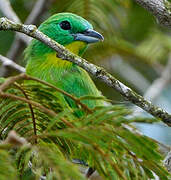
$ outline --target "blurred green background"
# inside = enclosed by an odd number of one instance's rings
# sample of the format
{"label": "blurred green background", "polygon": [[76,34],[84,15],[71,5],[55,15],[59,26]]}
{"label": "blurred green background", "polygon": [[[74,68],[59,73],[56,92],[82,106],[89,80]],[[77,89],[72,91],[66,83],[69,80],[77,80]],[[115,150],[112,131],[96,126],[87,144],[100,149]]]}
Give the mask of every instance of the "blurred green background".
{"label": "blurred green background", "polygon": [[[65,12],[73,12],[83,17],[92,23],[95,29],[103,35],[105,39],[104,41],[90,46],[84,55],[84,58],[98,65],[103,67],[117,78],[140,94],[144,95],[153,82],[160,77],[168,62],[171,57],[171,43],[170,30],[159,25],[157,23],[154,17],[148,12],[138,5],[132,0],[65,0],[61,1],[57,0],[48,0],[44,4],[45,8],[34,22],[38,26],[43,21],[54,13]],[[15,32],[4,32],[0,31],[0,54],[1,54],[15,61],[19,64],[24,66],[25,62],[23,60],[23,51],[26,46],[26,44],[22,42],[16,53],[12,54],[13,49],[12,44],[15,38]],[[171,139],[171,133],[170,129],[161,123],[152,125],[146,124],[138,124],[138,127],[147,135],[167,144],[171,144],[170,137]],[[35,0],[10,0],[12,7],[20,19],[24,23],[30,13],[36,2]],[[171,85],[167,83],[160,94],[151,101],[171,113],[171,91],[170,89]],[[115,104],[121,103],[125,103],[131,107],[129,108],[134,108],[131,104],[124,99],[116,92],[99,81],[95,80],[96,83],[100,91]],[[17,73],[12,69],[4,69],[4,67],[0,67],[0,75],[8,77]],[[4,15],[0,12],[0,16]],[[147,115],[144,112],[142,115]]]}

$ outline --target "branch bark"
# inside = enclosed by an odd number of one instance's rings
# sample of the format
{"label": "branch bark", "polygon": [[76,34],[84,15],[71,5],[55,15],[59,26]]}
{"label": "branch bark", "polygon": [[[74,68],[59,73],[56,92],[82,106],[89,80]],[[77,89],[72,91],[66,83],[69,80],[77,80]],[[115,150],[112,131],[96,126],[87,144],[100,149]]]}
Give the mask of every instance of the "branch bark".
{"label": "branch bark", "polygon": [[157,118],[161,118],[163,122],[169,126],[171,126],[171,115],[162,109],[156,106],[155,106],[150,102],[146,100],[131,89],[119,81],[114,77],[108,73],[102,68],[97,66],[74,54],[69,51],[64,47],[41,32],[33,25],[25,25],[17,23],[15,23],[11,21],[6,18],[0,18],[0,30],[11,30],[21,32],[26,34],[44,43],[53,49],[57,52],[57,56],[63,59],[67,60],[76,64],[84,69],[93,75],[93,76],[102,81],[110,87],[111,87],[117,91],[125,98],[134,104],[140,107],[152,115]]}
{"label": "branch bark", "polygon": [[160,24],[167,27],[171,27],[171,4],[166,0],[133,0],[136,2],[141,6],[147,10],[156,18],[159,23]]}

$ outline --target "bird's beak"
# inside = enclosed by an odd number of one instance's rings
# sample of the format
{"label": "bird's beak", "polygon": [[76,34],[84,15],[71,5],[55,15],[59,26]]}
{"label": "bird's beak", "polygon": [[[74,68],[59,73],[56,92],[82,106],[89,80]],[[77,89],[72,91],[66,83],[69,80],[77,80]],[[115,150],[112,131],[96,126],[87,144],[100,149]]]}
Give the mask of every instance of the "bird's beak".
{"label": "bird's beak", "polygon": [[84,31],[85,32],[73,34],[74,38],[74,40],[79,41],[83,41],[89,43],[94,43],[99,41],[103,41],[104,40],[103,36],[99,33],[95,31],[92,29],[88,29]]}

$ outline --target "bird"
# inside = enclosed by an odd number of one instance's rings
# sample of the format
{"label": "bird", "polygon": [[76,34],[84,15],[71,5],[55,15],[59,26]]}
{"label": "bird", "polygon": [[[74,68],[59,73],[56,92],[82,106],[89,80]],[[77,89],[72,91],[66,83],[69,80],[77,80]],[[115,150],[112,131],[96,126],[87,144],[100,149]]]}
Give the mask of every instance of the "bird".
{"label": "bird", "polygon": [[[33,39],[30,44],[25,51],[25,58],[27,62],[26,69],[26,74],[33,76],[52,84],[57,87],[77,97],[88,96],[102,96],[100,92],[89,75],[84,69],[73,63],[62,59],[56,56],[56,52],[45,44],[35,39]],[[104,39],[102,35],[93,29],[93,27],[88,21],[81,17],[75,14],[74,13],[61,13],[55,14],[50,17],[41,24],[38,29],[49,37],[65,47],[66,48],[73,53],[81,57],[86,50],[88,45],[94,43],[101,41]],[[94,100],[89,100],[87,99],[82,101],[90,108],[94,108],[97,106],[102,106],[104,102],[98,99]],[[68,97],[64,95],[61,97],[61,101],[65,101],[66,105],[71,108],[75,108],[78,106]],[[80,111],[76,116],[81,116]]]}
{"label": "bird", "polygon": [[[25,51],[25,58],[27,62],[26,69],[26,74],[31,76],[36,77],[49,83],[77,97],[88,96],[102,96],[101,92],[97,88],[93,81],[89,75],[84,69],[73,63],[62,59],[56,56],[56,52],[45,44],[35,39],[33,39]],[[102,35],[93,29],[93,27],[88,21],[81,17],[75,14],[71,13],[59,13],[50,17],[41,24],[38,29],[49,37],[65,47],[66,48],[73,53],[81,57],[86,50],[89,44],[98,42],[104,39]],[[92,100],[83,100],[83,103],[87,105],[90,108],[94,108],[97,106],[103,106],[105,101],[98,99]],[[60,95],[59,99],[65,103],[67,107],[74,108],[77,106],[68,96]],[[86,176],[89,177],[96,171],[90,167],[86,171]],[[78,111],[74,114],[78,117],[82,117],[82,112]],[[80,160],[74,160],[79,164]]]}

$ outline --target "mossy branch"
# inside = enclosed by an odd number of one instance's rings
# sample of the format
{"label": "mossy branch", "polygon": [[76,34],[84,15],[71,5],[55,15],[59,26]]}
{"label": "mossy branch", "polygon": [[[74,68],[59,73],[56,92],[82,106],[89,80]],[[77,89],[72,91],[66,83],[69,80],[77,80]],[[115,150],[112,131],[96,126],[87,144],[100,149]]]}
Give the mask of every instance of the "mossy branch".
{"label": "mossy branch", "polygon": [[162,109],[156,106],[155,106],[150,102],[146,100],[131,89],[122,83],[114,77],[108,73],[102,68],[97,66],[74,54],[67,50],[66,48],[50,38],[41,32],[33,25],[25,25],[17,23],[11,21],[6,18],[0,18],[0,30],[9,30],[21,32],[38,40],[39,40],[47,45],[53,49],[57,52],[57,56],[63,59],[67,60],[76,64],[84,69],[98,79],[102,81],[110,87],[111,87],[117,91],[125,98],[129,101],[138,106],[155,117],[157,118],[161,118],[162,121],[169,126],[171,126],[171,115]]}

